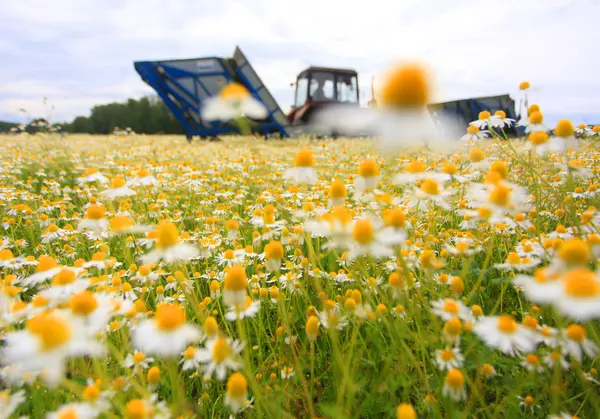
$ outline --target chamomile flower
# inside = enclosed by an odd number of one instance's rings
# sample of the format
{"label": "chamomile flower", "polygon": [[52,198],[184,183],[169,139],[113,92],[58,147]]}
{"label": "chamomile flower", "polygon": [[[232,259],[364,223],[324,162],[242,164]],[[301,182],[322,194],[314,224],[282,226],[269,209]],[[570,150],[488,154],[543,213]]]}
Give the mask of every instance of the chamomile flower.
{"label": "chamomile flower", "polygon": [[600,352],[600,348],[594,342],[587,338],[587,333],[585,328],[578,324],[574,324],[561,331],[562,337],[561,346],[566,354],[570,355],[575,359],[580,362],[584,353],[591,358],[593,358]]}
{"label": "chamomile flower", "polygon": [[304,184],[315,184],[317,181],[317,174],[315,168],[315,161],[312,150],[308,148],[303,148],[297,152],[294,162],[295,167],[293,168],[287,169],[284,175],[287,178],[292,180],[297,183]]}
{"label": "chamomile flower", "polygon": [[533,352],[536,346],[536,342],[534,332],[519,324],[515,321],[513,317],[506,315],[485,317],[479,321],[474,325],[474,332],[488,345],[499,350],[508,355],[513,356],[522,352]]}
{"label": "chamomile flower", "polygon": [[226,378],[227,370],[237,371],[241,366],[239,355],[243,348],[243,344],[238,341],[223,337],[217,337],[207,341],[204,348],[197,349],[199,362],[204,364],[204,376],[206,380],[216,374],[217,381],[222,381]]}
{"label": "chamomile flower", "polygon": [[179,261],[186,261],[198,255],[198,249],[194,246],[181,242],[177,227],[172,222],[164,221],[157,226],[156,233],[156,249],[142,256],[141,260],[143,264],[156,263],[162,260],[168,263]]}
{"label": "chamomile flower", "polygon": [[223,87],[218,95],[208,98],[204,102],[204,106],[201,111],[201,117],[206,120],[212,120],[227,121],[235,119],[242,116],[260,120],[267,117],[268,112],[264,104],[260,101],[253,97],[246,87],[238,83],[232,82]]}
{"label": "chamomile flower", "polygon": [[182,366],[182,370],[185,371],[193,369],[193,370],[197,370],[200,366],[201,355],[197,348],[193,346],[188,346],[183,352],[183,357],[179,362]]}
{"label": "chamomile flower", "polygon": [[454,317],[457,317],[464,320],[471,320],[472,317],[471,312],[461,301],[450,299],[445,299],[441,300],[437,300],[432,302],[432,312],[442,319],[447,321]]}
{"label": "chamomile flower", "polygon": [[47,419],[62,419],[66,418],[87,419],[94,419],[98,417],[99,413],[96,409],[92,408],[89,404],[85,403],[72,403],[64,405],[54,412],[49,412],[46,416]]}
{"label": "chamomile flower", "polygon": [[78,225],[78,229],[82,231],[87,229],[97,233],[103,232],[107,230],[109,224],[106,218],[106,211],[105,207],[97,204],[92,205],[87,207],[84,218]]}
{"label": "chamomile flower", "polygon": [[447,373],[444,382],[443,390],[442,391],[444,396],[449,397],[456,401],[460,401],[466,398],[466,393],[464,375],[461,370],[454,368],[456,369],[450,369]]}
{"label": "chamomile flower", "polygon": [[106,184],[110,182],[108,178],[97,169],[97,168],[87,168],[83,175],[83,176],[78,178],[77,180],[80,184],[84,183],[88,183],[99,182],[103,184]]}
{"label": "chamomile flower", "polygon": [[227,383],[226,393],[224,401],[227,406],[231,409],[233,413],[238,413],[246,407],[248,402],[247,398],[248,388],[248,384],[246,378],[240,373],[235,372],[229,379]]}
{"label": "chamomile flower", "polygon": [[129,186],[140,186],[144,187],[145,186],[149,186],[158,184],[158,180],[144,167],[140,167],[135,173],[135,177],[128,180],[126,184]]}
{"label": "chamomile flower", "polygon": [[25,401],[25,392],[23,390],[10,394],[8,391],[0,392],[0,419],[8,419],[22,402]]}
{"label": "chamomile flower", "polygon": [[461,141],[470,142],[474,142],[478,141],[482,139],[488,138],[490,131],[482,130],[478,126],[474,125],[469,125],[467,128],[467,133],[460,138]]}
{"label": "chamomile flower", "polygon": [[[400,242],[404,237],[403,235],[389,230],[385,231],[381,229],[381,224],[379,221],[370,219],[365,217],[354,221],[352,228],[353,243],[351,244],[348,256],[351,260],[363,255],[370,255],[376,258],[389,257],[394,253],[391,245]],[[401,239],[396,237],[398,235]]]}
{"label": "chamomile flower", "polygon": [[165,357],[174,356],[178,354],[190,343],[199,341],[201,337],[200,331],[196,327],[186,323],[186,317],[185,310],[175,303],[163,303],[158,306],[154,318],[142,321],[133,329],[132,342],[135,347],[147,354],[164,356]]}
{"label": "chamomile flower", "polygon": [[435,351],[435,361],[437,365],[440,370],[449,370],[462,367],[464,360],[464,358],[460,352],[459,348],[443,348]]}
{"label": "chamomile flower", "polygon": [[2,355],[1,361],[3,365],[11,365],[16,369],[15,373],[23,375],[40,375],[46,384],[50,386],[57,386],[65,373],[65,362],[69,357],[86,355],[93,356],[100,356],[104,354],[104,348],[100,343],[83,333],[68,321],[67,317],[55,311],[49,311],[38,314],[27,321],[25,329],[7,333],[5,346],[0,351]]}
{"label": "chamomile flower", "polygon": [[125,179],[121,176],[116,176],[111,180],[110,184],[110,188],[100,192],[100,196],[105,197],[109,199],[115,199],[121,197],[133,196],[137,193],[127,186]]}
{"label": "chamomile flower", "polygon": [[230,321],[234,321],[238,319],[249,318],[254,317],[260,310],[261,301],[252,301],[251,296],[245,296],[246,300],[245,305],[241,308],[232,308],[225,314],[225,318]]}

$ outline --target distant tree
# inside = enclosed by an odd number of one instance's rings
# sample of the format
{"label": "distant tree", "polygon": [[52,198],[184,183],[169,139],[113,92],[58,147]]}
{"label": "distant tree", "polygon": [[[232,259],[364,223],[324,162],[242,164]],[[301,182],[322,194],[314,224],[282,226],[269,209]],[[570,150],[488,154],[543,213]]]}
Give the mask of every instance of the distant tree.
{"label": "distant tree", "polygon": [[[92,108],[89,116],[77,116],[72,122],[59,124],[62,131],[73,133],[106,134],[112,133],[117,126],[121,129],[131,128],[135,133],[155,134],[159,133],[170,134],[184,134],[182,127],[163,102],[156,96],[149,96],[138,99],[131,98],[123,102],[115,102],[101,105],[97,105]],[[31,133],[40,131],[44,126],[49,127],[44,119],[36,119],[26,126],[26,130]],[[6,129],[0,124],[0,132],[4,130],[8,131],[13,126],[17,126],[17,124],[6,123]]]}
{"label": "distant tree", "polygon": [[0,133],[4,133],[9,132],[11,128],[15,128],[20,124],[10,122],[2,121],[0,121]]}

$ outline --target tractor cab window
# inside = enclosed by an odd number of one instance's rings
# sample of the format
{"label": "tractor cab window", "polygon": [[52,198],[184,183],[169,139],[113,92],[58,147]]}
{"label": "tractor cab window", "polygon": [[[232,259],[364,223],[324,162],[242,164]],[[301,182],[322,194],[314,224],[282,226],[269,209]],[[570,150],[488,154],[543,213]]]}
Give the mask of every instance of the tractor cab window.
{"label": "tractor cab window", "polygon": [[308,76],[302,76],[298,78],[296,85],[295,107],[299,108],[303,106],[307,100],[308,90]]}
{"label": "tractor cab window", "polygon": [[335,100],[334,78],[335,80],[334,74],[327,72],[313,72],[311,75],[309,95],[313,101],[331,101]]}
{"label": "tractor cab window", "polygon": [[345,103],[358,103],[358,97],[357,80],[356,76],[352,75],[337,75],[337,101]]}

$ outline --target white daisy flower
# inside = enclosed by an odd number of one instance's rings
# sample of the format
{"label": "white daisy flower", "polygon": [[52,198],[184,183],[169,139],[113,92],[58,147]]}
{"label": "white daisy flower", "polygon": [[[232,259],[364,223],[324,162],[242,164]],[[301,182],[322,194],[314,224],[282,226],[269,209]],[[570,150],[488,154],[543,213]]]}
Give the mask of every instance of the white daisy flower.
{"label": "white daisy flower", "polygon": [[510,316],[506,315],[498,316],[485,317],[475,324],[474,331],[488,346],[498,349],[508,355],[513,356],[519,353],[524,352],[529,353],[534,351],[536,346],[535,334],[529,329],[519,324]]}

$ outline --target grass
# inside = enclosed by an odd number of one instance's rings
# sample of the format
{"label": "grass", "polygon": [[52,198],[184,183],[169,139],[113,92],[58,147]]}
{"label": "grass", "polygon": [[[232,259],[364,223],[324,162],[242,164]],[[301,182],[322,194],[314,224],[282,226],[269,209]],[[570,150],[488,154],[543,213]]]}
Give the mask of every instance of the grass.
{"label": "grass", "polygon": [[[147,368],[124,367],[122,361],[136,350],[131,338],[134,325],[153,317],[161,299],[184,307],[187,322],[201,329],[210,315],[216,319],[221,333],[244,342],[238,368],[247,381],[250,406],[237,414],[242,418],[267,417],[378,418],[395,417],[400,403],[410,404],[419,418],[483,418],[544,417],[565,412],[587,419],[600,415],[597,353],[578,362],[561,349],[539,344],[531,354],[538,357],[539,373],[524,368],[525,353],[512,357],[486,344],[474,329],[477,320],[461,320],[460,343],[448,341],[447,322],[433,311],[432,302],[447,298],[481,308],[485,316],[508,314],[521,323],[529,316],[541,325],[562,329],[577,322],[552,304],[533,304],[515,284],[516,268],[498,269],[523,240],[543,246],[538,266],[522,272],[528,275],[561,259],[560,247],[571,238],[555,234],[563,226],[591,246],[586,268],[595,270],[594,241],[583,227],[587,216],[598,204],[597,143],[585,139],[568,160],[579,160],[590,172],[581,177],[574,168],[560,174],[559,154],[541,159],[527,151],[525,142],[489,140],[478,145],[491,161],[501,161],[509,181],[525,188],[532,201],[523,215],[520,224],[477,222],[474,228],[466,228],[461,210],[477,204],[466,192],[489,176],[489,169],[477,170],[469,159],[469,144],[448,155],[423,149],[383,158],[374,153],[370,140],[307,141],[299,140],[265,142],[254,138],[226,138],[223,143],[187,143],[183,137],[138,135],[125,137],[75,135],[64,138],[49,136],[2,136],[3,170],[0,180],[0,209],[5,247],[17,258],[51,256],[63,266],[79,266],[102,251],[110,262],[102,269],[89,267],[82,276],[95,279],[89,290],[123,300],[130,284],[140,304],[127,313],[111,317],[96,340],[108,348],[105,357],[68,358],[66,376],[54,388],[39,380],[13,386],[12,394],[22,387],[26,397],[11,417],[40,418],[70,403],[86,404],[107,418],[150,417],[151,404],[160,418],[162,400],[173,417],[225,417],[235,413],[225,402],[230,371],[225,380],[204,379],[202,367],[182,371],[183,348],[176,357],[156,356]],[[349,263],[344,249],[327,249],[328,238],[312,237],[297,210],[309,210],[308,220],[327,210],[329,187],[335,176],[343,181],[348,191],[345,203],[353,218],[378,217],[395,208],[406,216],[406,242],[394,248],[394,258],[362,256]],[[154,226],[167,219],[177,226],[182,241],[198,249],[206,239],[215,243],[209,258],[151,265],[161,276],[154,282],[139,285],[135,279],[142,256],[151,250],[143,246],[143,234],[92,237],[76,228],[93,200],[105,207],[107,220],[125,211],[137,224]],[[247,294],[261,306],[254,317],[229,322],[223,315],[229,310],[221,295],[227,291],[219,258],[227,249],[251,248],[260,255],[272,241],[285,242],[281,273],[267,271],[265,261],[255,257],[242,260],[248,280]],[[449,209],[423,202],[413,207],[415,182],[396,185],[391,180],[412,160],[423,160],[429,172],[440,172],[447,162],[456,166],[456,175],[472,177],[460,183],[457,176],[444,185],[454,191],[448,199]],[[32,297],[53,286],[49,282],[27,287],[20,281],[36,271],[35,264],[3,268],[2,310],[9,315],[19,300],[33,308]],[[135,195],[111,200],[99,194],[110,186],[95,182],[80,184],[78,180],[87,168],[96,168],[110,178],[119,175],[131,180],[142,167],[159,182],[155,185],[135,187]],[[464,396],[456,400],[442,393],[449,373],[436,364],[436,350],[457,347],[465,362],[457,368],[464,380]],[[302,147],[312,149],[319,181],[314,185],[299,185],[283,177]],[[358,200],[353,185],[362,161],[372,159],[381,171],[376,193]],[[308,339],[305,327],[309,316],[327,312],[326,306],[334,303],[348,324],[340,330],[324,327],[322,319],[315,342]],[[275,206],[273,230],[252,223],[255,208],[263,209]],[[589,340],[600,346],[598,320],[580,321]],[[543,359],[553,351],[562,352],[570,368],[545,365]],[[11,320],[6,316],[1,329],[5,337],[23,328],[24,320]],[[479,253],[455,255],[448,250],[467,238],[471,249],[480,246]],[[239,222],[238,237],[227,242],[226,223],[233,218]],[[101,408],[90,395],[90,379],[109,403]],[[44,242],[50,224],[65,230],[64,236]],[[133,399],[147,400],[144,412],[134,411]],[[395,288],[389,278],[396,272],[404,285]],[[70,297],[55,303],[68,313]],[[486,376],[486,363],[494,367],[496,375]],[[292,368],[293,376],[284,379],[281,372]],[[220,294],[210,286],[214,277]],[[203,341],[190,346],[204,348]],[[334,280],[345,274],[347,281]],[[289,280],[297,287],[292,293]],[[152,393],[158,400],[147,401]]]}

